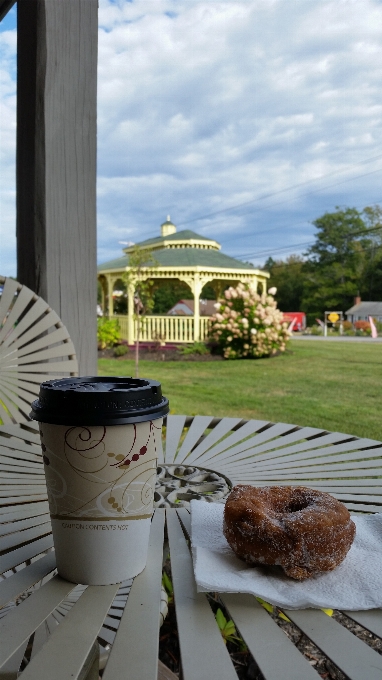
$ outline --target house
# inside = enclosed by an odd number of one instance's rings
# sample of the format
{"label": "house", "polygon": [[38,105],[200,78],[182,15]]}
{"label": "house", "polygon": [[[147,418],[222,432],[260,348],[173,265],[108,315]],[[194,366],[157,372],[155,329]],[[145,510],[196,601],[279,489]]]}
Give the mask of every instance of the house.
{"label": "house", "polygon": [[349,321],[353,323],[357,321],[368,321],[370,316],[378,322],[382,322],[382,302],[372,301],[361,301],[361,297],[356,297],[354,301],[354,305],[345,312],[346,317],[347,321]]}
{"label": "house", "polygon": [[[166,314],[172,316],[177,315],[181,315],[194,316],[194,300],[186,299],[188,300],[179,300]],[[199,310],[200,316],[205,316],[210,317],[217,312],[214,306],[217,303],[213,300],[199,299]]]}

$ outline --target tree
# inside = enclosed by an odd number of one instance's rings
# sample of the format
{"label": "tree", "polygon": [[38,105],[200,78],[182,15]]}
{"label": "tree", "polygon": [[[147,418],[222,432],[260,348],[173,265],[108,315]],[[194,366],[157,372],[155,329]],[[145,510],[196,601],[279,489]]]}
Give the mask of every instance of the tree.
{"label": "tree", "polygon": [[154,295],[154,305],[152,310],[154,314],[165,314],[181,299],[188,299],[192,298],[192,294],[188,285],[180,280],[175,279],[170,281],[169,280],[161,281],[155,286]]}
{"label": "tree", "polygon": [[315,244],[306,253],[307,260],[303,268],[305,278],[302,304],[304,308],[321,314],[327,309],[334,309],[345,310],[353,304],[353,299],[360,289],[362,280],[365,261],[365,252],[369,244],[367,237],[367,227],[361,213],[356,208],[336,208],[336,212],[326,214],[312,222],[318,231]]}
{"label": "tree", "polygon": [[367,229],[368,247],[364,254],[364,263],[363,274],[360,288],[361,296],[365,299],[373,301],[382,300],[382,208],[378,205],[364,208],[362,215]]}
{"label": "tree", "polygon": [[279,260],[276,261],[269,257],[264,267],[270,274],[270,278],[268,284],[268,288],[277,287],[277,303],[280,310],[284,312],[297,311],[303,311],[301,306],[304,288],[304,278],[303,273],[304,259],[298,255],[291,255],[285,261]]}
{"label": "tree", "polygon": [[158,265],[150,249],[144,249],[139,246],[135,246],[133,250],[129,255],[128,263],[129,269],[125,274],[125,281],[128,289],[133,293],[134,317],[136,321],[137,333],[135,348],[135,377],[139,377],[139,346],[141,330],[141,325],[145,315],[152,311],[154,304],[154,282],[152,277],[155,276],[154,268]]}

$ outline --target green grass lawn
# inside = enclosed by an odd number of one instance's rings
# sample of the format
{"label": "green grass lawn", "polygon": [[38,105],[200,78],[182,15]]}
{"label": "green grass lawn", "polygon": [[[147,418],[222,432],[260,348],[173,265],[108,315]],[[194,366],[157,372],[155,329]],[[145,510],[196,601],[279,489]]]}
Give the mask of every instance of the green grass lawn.
{"label": "green grass lawn", "polygon": [[[160,380],[163,392],[169,398],[171,413],[192,415],[239,416],[246,419],[255,418],[292,423],[302,426],[310,426],[382,440],[381,395],[382,361],[382,348],[381,344],[361,343],[344,343],[304,341],[292,340],[288,353],[272,359],[211,362],[158,362],[142,361],[140,365],[140,376]],[[99,375],[134,375],[134,362],[130,360],[99,359]]]}

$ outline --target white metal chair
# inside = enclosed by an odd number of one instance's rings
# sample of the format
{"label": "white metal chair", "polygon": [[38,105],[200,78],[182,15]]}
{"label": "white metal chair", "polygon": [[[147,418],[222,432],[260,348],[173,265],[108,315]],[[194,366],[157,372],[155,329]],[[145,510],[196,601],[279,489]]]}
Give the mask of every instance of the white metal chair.
{"label": "white metal chair", "polygon": [[29,421],[30,404],[38,394],[40,383],[46,380],[78,374],[78,366],[74,347],[67,330],[58,316],[43,299],[13,279],[0,276],[0,424],[7,426],[17,423],[24,423]]}

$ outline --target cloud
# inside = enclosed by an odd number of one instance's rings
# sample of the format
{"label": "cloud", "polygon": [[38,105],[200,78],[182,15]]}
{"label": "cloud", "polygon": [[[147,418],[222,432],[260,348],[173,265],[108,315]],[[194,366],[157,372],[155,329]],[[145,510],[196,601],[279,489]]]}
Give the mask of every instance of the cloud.
{"label": "cloud", "polygon": [[[226,254],[262,261],[255,253],[289,247],[300,253],[306,249],[297,245],[313,238],[312,220],[338,205],[365,206],[382,200],[379,172],[363,178],[359,176],[382,167],[382,159],[360,165],[365,160],[382,154],[380,67],[382,56],[382,7],[378,0],[324,0],[319,3],[276,0],[217,2],[187,0],[124,1],[100,0],[99,23],[98,143],[98,258],[100,262],[121,255],[120,240],[138,241],[159,234],[159,225],[169,212],[174,222],[219,240]],[[198,220],[202,217],[249,201],[253,203]],[[9,60],[5,69],[12,85],[12,68]]]}

